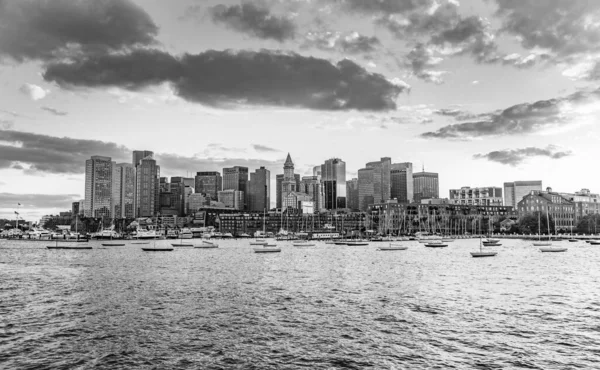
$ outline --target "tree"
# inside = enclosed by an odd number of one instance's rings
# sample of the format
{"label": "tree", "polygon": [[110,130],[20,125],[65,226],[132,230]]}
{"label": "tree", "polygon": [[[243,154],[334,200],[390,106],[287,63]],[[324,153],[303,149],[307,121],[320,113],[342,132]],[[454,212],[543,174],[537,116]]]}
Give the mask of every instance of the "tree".
{"label": "tree", "polygon": [[546,213],[538,212],[533,212],[525,215],[519,220],[519,232],[523,234],[537,234],[540,230],[542,234],[551,234],[555,232],[552,216],[549,215],[548,221],[546,221]]}
{"label": "tree", "polygon": [[576,229],[578,233],[594,234],[600,231],[600,214],[589,214],[582,218],[578,223]]}

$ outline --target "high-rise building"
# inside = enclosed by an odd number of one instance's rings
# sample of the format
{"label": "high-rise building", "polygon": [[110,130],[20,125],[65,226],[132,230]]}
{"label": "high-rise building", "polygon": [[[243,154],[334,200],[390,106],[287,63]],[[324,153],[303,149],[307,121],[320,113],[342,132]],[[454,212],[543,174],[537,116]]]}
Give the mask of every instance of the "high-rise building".
{"label": "high-rise building", "polygon": [[517,204],[527,195],[531,193],[531,191],[542,191],[542,183],[541,179],[536,181],[526,181],[504,182],[504,206],[511,206],[515,209],[517,208]]}
{"label": "high-rise building", "polygon": [[186,209],[185,205],[186,201],[186,194],[185,190],[187,185],[185,184],[186,180],[184,177],[171,177],[170,188],[170,192],[174,195],[175,207],[178,213],[177,216],[184,216],[186,213]]}
{"label": "high-rise building", "polygon": [[80,206],[80,202],[78,201],[76,202],[72,202],[72,208],[71,213],[72,211],[73,216],[78,215],[79,215]]}
{"label": "high-rise building", "polygon": [[323,205],[323,193],[320,178],[319,176],[307,176],[303,177],[299,187],[299,192],[304,193],[310,196],[312,200],[314,210],[318,212],[319,211],[324,208]]}
{"label": "high-rise building", "polygon": [[249,209],[250,211],[261,212],[270,209],[270,171],[263,167],[258,168],[255,172],[250,174],[249,191],[248,190]]}
{"label": "high-rise building", "polygon": [[218,191],[218,202],[223,203],[225,207],[231,208],[239,210],[242,210],[244,205],[244,192],[237,190],[230,189],[226,190]]}
{"label": "high-rise building", "polygon": [[141,150],[139,151],[133,151],[132,158],[132,163],[134,168],[136,168],[139,163],[139,161],[147,157],[153,157],[153,151]]}
{"label": "high-rise building", "polygon": [[277,174],[276,177],[276,208],[281,209],[282,207],[282,185],[284,177],[284,175],[282,174]]}
{"label": "high-rise building", "polygon": [[413,173],[414,189],[414,202],[420,203],[424,199],[435,199],[439,198],[439,181],[437,173],[429,172],[422,171],[422,172]]}
{"label": "high-rise building", "polygon": [[[321,179],[324,196],[324,208],[329,210],[333,209],[346,208],[346,165],[344,161],[338,158],[332,158],[325,161],[323,165],[321,165]],[[315,171],[313,168],[313,174]]]}
{"label": "high-rise building", "polygon": [[297,187],[298,183],[297,179],[294,173],[294,164],[289,153],[288,154],[286,160],[284,164],[284,171],[283,178],[281,184],[281,189],[282,209],[285,209],[285,200],[288,194],[297,191],[298,189]]}
{"label": "high-rise building", "polygon": [[574,222],[573,227],[576,227],[579,221],[584,217],[591,214],[600,214],[600,195],[598,194],[591,193],[589,189],[584,188],[574,193],[561,193],[559,194],[574,203],[575,211],[575,218]]}
{"label": "high-rise building", "polygon": [[365,168],[359,170],[358,183],[358,189],[359,193],[358,197],[359,201],[359,209],[362,211],[366,211],[369,205],[383,203],[391,198],[391,158],[385,157],[379,161],[367,163]]}
{"label": "high-rise building", "polygon": [[303,203],[310,203],[311,205],[310,209],[314,211],[314,203],[312,203],[312,199],[309,194],[298,192],[291,192],[287,194],[283,200],[283,209],[288,210],[290,209],[301,210],[306,207],[303,207]]}
{"label": "high-rise building", "polygon": [[374,204],[375,195],[374,197],[374,187],[376,172],[375,168],[364,168],[358,170],[358,177],[357,181],[358,187],[358,209],[361,211],[367,211],[370,204]]}
{"label": "high-rise building", "polygon": [[347,208],[354,210],[359,210],[359,201],[358,182],[358,178],[354,178],[346,182],[346,190]]}
{"label": "high-rise building", "polygon": [[197,172],[195,179],[195,193],[200,193],[205,194],[212,200],[216,201],[218,198],[218,191],[222,191],[222,178],[220,172],[209,171],[207,172]]}
{"label": "high-rise building", "polygon": [[480,205],[503,206],[502,188],[496,187],[479,187],[477,188],[463,187],[460,189],[450,189],[449,191],[451,204],[472,205]]}
{"label": "high-rise building", "polygon": [[317,176],[321,177],[322,175],[322,165],[318,165],[313,167],[313,176]]}
{"label": "high-rise building", "polygon": [[113,164],[113,176],[112,205],[114,218],[131,218],[135,217],[134,206],[135,183],[136,179],[135,173],[135,169],[132,164],[126,163]]}
{"label": "high-rise building", "polygon": [[206,198],[203,194],[198,193],[194,193],[189,196],[187,214],[192,215],[210,202],[210,200]]}
{"label": "high-rise building", "polygon": [[112,217],[111,212],[113,164],[111,157],[97,156],[92,156],[90,160],[86,160],[85,189],[85,194],[84,213],[86,217]]}
{"label": "high-rise building", "polygon": [[223,168],[223,190],[234,190],[243,192],[243,196],[244,200],[241,209],[246,209],[247,204],[245,199],[247,195],[248,189],[247,190],[249,173],[247,167],[234,166],[230,168]]}
{"label": "high-rise building", "polygon": [[135,204],[134,206],[136,217],[150,217],[156,215],[160,208],[160,168],[151,156],[148,156],[138,161],[138,165],[136,167],[136,173]]}
{"label": "high-rise building", "polygon": [[412,163],[407,162],[405,163],[400,163],[392,164],[390,173],[391,191],[391,199],[396,199],[400,203],[412,203],[414,198],[413,168]]}

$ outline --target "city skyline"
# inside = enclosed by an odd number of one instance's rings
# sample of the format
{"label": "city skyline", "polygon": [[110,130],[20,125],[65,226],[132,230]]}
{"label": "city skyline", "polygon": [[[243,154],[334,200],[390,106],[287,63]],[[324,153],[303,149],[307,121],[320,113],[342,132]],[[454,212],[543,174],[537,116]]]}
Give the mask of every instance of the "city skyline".
{"label": "city skyline", "polygon": [[[600,133],[594,123],[599,117],[600,95],[597,84],[600,54],[594,38],[600,28],[600,3],[567,0],[541,4],[535,1],[473,0],[363,1],[359,0],[265,1],[195,1],[121,0],[42,3],[36,0],[10,0],[0,3],[0,22],[9,32],[0,33],[0,197],[0,217],[13,218],[15,209],[27,220],[68,209],[71,202],[84,198],[86,160],[95,155],[111,157],[116,163],[131,162],[131,152],[139,148],[152,150],[162,177],[193,176],[197,173],[242,165],[251,172],[262,167],[270,171],[271,205],[275,203],[276,178],[289,151],[299,177],[313,176],[313,168],[328,159],[341,158],[346,164],[346,181],[357,177],[365,163],[388,156],[392,163],[413,163],[413,173],[424,171],[439,173],[439,197],[448,197],[449,190],[464,187],[502,187],[505,182],[538,180],[558,191],[575,192],[584,187],[598,193],[594,173],[588,169]],[[531,27],[521,27],[525,18]]]}

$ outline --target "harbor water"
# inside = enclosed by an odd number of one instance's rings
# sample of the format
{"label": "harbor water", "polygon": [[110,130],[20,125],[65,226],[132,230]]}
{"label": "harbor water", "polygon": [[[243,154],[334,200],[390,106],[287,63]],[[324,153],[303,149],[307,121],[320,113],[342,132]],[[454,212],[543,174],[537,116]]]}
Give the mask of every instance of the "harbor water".
{"label": "harbor water", "polygon": [[495,258],[472,259],[469,252],[479,250],[479,240],[456,240],[447,248],[427,248],[417,242],[402,242],[410,247],[403,251],[377,251],[378,242],[365,246],[337,246],[319,242],[313,247],[293,247],[291,242],[278,242],[282,253],[254,254],[248,240],[220,241],[217,249],[176,248],[171,252],[148,253],[127,241],[124,247],[102,247],[100,242],[91,242],[93,250],[48,250],[45,242],[0,240],[0,369],[118,369],[432,369],[584,369],[599,368],[600,349],[600,247],[582,243],[555,242],[569,246],[567,253],[542,253],[527,240],[503,240]]}

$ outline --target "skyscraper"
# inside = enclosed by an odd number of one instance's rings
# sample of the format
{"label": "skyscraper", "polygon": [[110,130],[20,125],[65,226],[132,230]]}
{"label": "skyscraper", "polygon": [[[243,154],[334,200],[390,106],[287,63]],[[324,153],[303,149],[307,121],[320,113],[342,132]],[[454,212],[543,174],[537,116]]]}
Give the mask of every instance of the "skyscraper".
{"label": "skyscraper", "polygon": [[[323,165],[321,165],[321,181],[323,186],[324,200],[324,208],[332,210],[331,209],[346,208],[346,166],[345,162],[338,158],[333,158],[325,161]],[[313,168],[313,173],[316,171]]]}
{"label": "skyscraper", "polygon": [[151,156],[147,156],[140,160],[139,161],[136,167],[136,178],[135,207],[136,217],[150,217],[158,213],[160,206],[159,200],[160,192],[160,168]]}
{"label": "skyscraper", "polygon": [[179,216],[184,216],[186,212],[185,203],[186,199],[185,186],[186,188],[185,181],[185,177],[171,177],[170,187],[170,191],[173,195],[174,203],[175,201],[174,207],[177,211]]}
{"label": "skyscraper", "polygon": [[408,162],[404,163],[391,164],[390,180],[391,182],[391,199],[396,199],[400,203],[409,203],[413,202],[414,196],[414,189],[413,170],[412,163]]}
{"label": "skyscraper", "polygon": [[[288,154],[286,160],[284,164],[284,170],[283,179],[281,185],[281,196],[282,202],[286,198],[289,193],[297,191],[297,181],[296,177],[294,173],[294,164],[289,153]],[[282,204],[282,208],[286,208],[284,204]]]}
{"label": "skyscraper", "polygon": [[212,200],[217,201],[218,197],[218,191],[222,191],[222,178],[220,172],[209,171],[207,172],[197,172],[195,179],[195,192],[205,194]]}
{"label": "skyscraper", "polygon": [[439,198],[439,182],[437,173],[421,171],[423,172],[413,173],[414,189],[414,201],[420,203],[422,199],[435,199]]}
{"label": "skyscraper", "polygon": [[359,170],[358,183],[358,189],[359,209],[363,211],[367,210],[369,204],[374,204],[383,203],[391,198],[391,158],[385,157],[379,161],[367,163],[365,168]]}
{"label": "skyscraper", "polygon": [[284,175],[282,174],[277,174],[276,177],[276,208],[282,209],[282,186]]}
{"label": "skyscraper", "polygon": [[359,201],[358,182],[358,178],[354,178],[346,182],[346,190],[347,208],[354,210],[359,210]]}
{"label": "skyscraper", "polygon": [[364,168],[358,170],[358,178],[357,182],[358,186],[358,209],[361,211],[367,211],[370,204],[374,204],[375,195],[374,186],[376,173],[375,168]]}
{"label": "skyscraper", "polygon": [[92,156],[90,160],[86,160],[85,189],[84,215],[87,217],[112,217],[111,211],[113,163],[110,157],[98,156]]}
{"label": "skyscraper", "polygon": [[135,217],[134,206],[135,183],[136,179],[135,173],[135,169],[132,164],[126,163],[121,163],[117,164],[113,164],[113,181],[112,200],[114,212],[113,211],[114,218],[131,218]]}
{"label": "skyscraper", "polygon": [[537,180],[533,181],[526,181],[504,182],[504,206],[512,206],[515,210],[518,203],[527,195],[533,190],[538,191],[542,191],[542,180]]}
{"label": "skyscraper", "polygon": [[138,165],[140,160],[147,157],[153,157],[153,151],[141,150],[139,151],[133,151],[132,158],[132,162],[134,169]]}
{"label": "skyscraper", "polygon": [[323,205],[323,194],[321,182],[319,176],[304,176],[300,184],[299,192],[307,194],[310,196],[313,202],[314,210],[318,212],[319,211],[324,208]]}
{"label": "skyscraper", "polygon": [[242,197],[243,195],[244,200],[241,209],[246,209],[247,203],[245,199],[247,196],[248,177],[249,175],[247,167],[234,166],[230,168],[223,168],[223,190],[234,190],[243,192]]}
{"label": "skyscraper", "polygon": [[260,168],[255,170],[255,172],[250,174],[249,190],[248,194],[249,206],[249,211],[261,212],[270,209],[270,171],[261,166]]}

